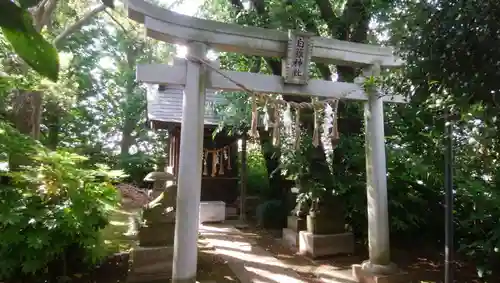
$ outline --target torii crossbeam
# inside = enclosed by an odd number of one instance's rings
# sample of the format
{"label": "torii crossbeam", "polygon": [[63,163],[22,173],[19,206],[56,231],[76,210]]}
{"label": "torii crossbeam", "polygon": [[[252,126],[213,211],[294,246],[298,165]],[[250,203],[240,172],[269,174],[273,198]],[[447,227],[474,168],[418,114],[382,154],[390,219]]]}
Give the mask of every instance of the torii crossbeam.
{"label": "torii crossbeam", "polygon": [[[388,274],[394,269],[390,261],[385,145],[384,135],[383,102],[405,103],[405,98],[398,96],[382,96],[374,89],[367,93],[358,84],[317,80],[308,80],[307,65],[298,67],[292,63],[298,59],[308,64],[309,61],[364,68],[364,76],[380,76],[380,68],[396,68],[402,65],[403,61],[393,54],[392,48],[349,42],[297,33],[290,33],[254,27],[247,27],[190,17],[164,9],[141,0],[128,0],[128,14],[130,18],[144,24],[148,36],[167,42],[188,45],[188,52],[195,58],[205,58],[208,47],[221,51],[268,57],[278,57],[285,58],[285,77],[228,71],[213,71],[204,67],[200,62],[189,60],[172,66],[159,64],[145,65],[138,66],[137,77],[140,82],[178,85],[184,88],[177,203],[173,273],[172,282],[196,283],[197,248],[202,161],[202,144],[205,92],[207,88],[219,90],[240,90],[239,86],[221,76],[220,72],[256,92],[317,96],[342,99],[364,101],[365,105],[369,247],[369,259],[360,267],[365,271]],[[299,58],[296,52],[297,40],[301,40],[305,55]],[[289,72],[293,66],[293,72]]]}

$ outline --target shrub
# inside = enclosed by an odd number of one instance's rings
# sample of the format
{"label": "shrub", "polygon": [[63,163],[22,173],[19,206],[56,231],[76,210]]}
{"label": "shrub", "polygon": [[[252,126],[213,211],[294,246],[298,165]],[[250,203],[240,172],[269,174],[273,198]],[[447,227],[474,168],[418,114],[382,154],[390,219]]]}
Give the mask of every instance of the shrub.
{"label": "shrub", "polygon": [[94,263],[104,255],[103,243],[99,231],[107,225],[108,208],[117,205],[117,193],[113,186],[106,181],[120,176],[120,172],[108,170],[102,167],[95,169],[83,169],[80,165],[86,158],[67,152],[52,152],[20,134],[6,124],[0,122],[0,147],[8,153],[18,152],[22,148],[30,152],[29,165],[16,172],[2,172],[3,180],[9,179],[0,186],[0,231],[0,280],[7,280],[35,274],[40,275],[47,273],[51,263],[58,262],[66,263],[69,254],[76,254],[80,255],[76,262],[87,263]]}
{"label": "shrub", "polygon": [[258,225],[264,228],[276,229],[285,227],[283,225],[285,221],[286,217],[286,212],[283,204],[281,200],[269,200],[257,206],[256,213],[257,221]]}
{"label": "shrub", "polygon": [[259,149],[248,149],[247,154],[247,166],[248,170],[247,183],[247,194],[252,195],[264,197],[269,194],[269,181],[268,176],[267,169],[264,158],[259,147]]}

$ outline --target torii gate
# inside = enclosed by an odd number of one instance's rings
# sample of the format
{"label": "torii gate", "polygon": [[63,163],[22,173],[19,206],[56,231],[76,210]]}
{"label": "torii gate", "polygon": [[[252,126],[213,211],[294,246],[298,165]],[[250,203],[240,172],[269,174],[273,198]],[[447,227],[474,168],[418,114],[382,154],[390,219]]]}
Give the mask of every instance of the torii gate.
{"label": "torii gate", "polygon": [[[309,80],[307,71],[309,61],[331,64],[352,66],[364,68],[364,76],[380,76],[380,68],[397,68],[403,64],[402,60],[394,56],[392,48],[343,41],[300,33],[286,33],[281,31],[252,27],[247,27],[190,17],[173,12],[140,0],[128,0],[127,7],[129,18],[144,24],[148,36],[166,42],[187,45],[189,54],[194,58],[205,58],[208,46],[218,51],[233,52],[249,55],[286,58],[284,66],[284,79],[278,76],[228,71],[220,71],[214,72],[212,68],[205,68],[201,62],[194,60],[186,60],[182,64],[172,66],[159,64],[139,65],[137,71],[137,80],[147,83],[180,85],[184,87],[176,219],[173,271],[172,282],[196,282],[200,194],[202,170],[202,150],[205,89],[234,90],[242,90],[233,82],[238,82],[255,92],[314,96],[365,101],[366,154],[369,244],[369,260],[362,264],[361,269],[372,274],[389,274],[395,270],[390,258],[386,165],[383,112],[383,101],[405,103],[405,98],[398,96],[380,96],[375,88],[367,94],[359,84],[318,80]],[[302,41],[301,54],[297,53],[297,44]],[[303,64],[294,64],[298,58]]]}

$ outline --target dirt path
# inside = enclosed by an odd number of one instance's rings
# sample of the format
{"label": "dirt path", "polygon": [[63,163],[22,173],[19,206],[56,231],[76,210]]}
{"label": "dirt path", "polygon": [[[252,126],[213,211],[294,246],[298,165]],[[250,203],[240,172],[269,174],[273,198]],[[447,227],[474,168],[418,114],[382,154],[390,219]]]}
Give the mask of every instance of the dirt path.
{"label": "dirt path", "polygon": [[[280,237],[278,231],[269,231],[257,228],[253,225],[241,231],[247,236],[255,240],[257,244],[273,254],[279,259],[291,266],[305,278],[309,278],[310,282],[327,282],[329,275],[334,272],[336,278],[332,279],[344,282],[353,282],[346,278],[337,278],[344,275],[348,277],[351,265],[359,263],[368,258],[365,248],[359,246],[355,256],[338,256],[330,259],[318,260],[313,260],[299,255],[282,245],[278,238]],[[399,249],[392,249],[391,254],[394,262],[402,269],[410,273],[415,282],[429,282],[436,283],[443,282],[444,269],[442,263],[442,257],[440,252],[432,251],[421,249],[413,251],[403,251]],[[457,263],[457,267],[455,275],[456,283],[477,283],[481,282],[477,276],[474,266],[468,265],[464,263]]]}

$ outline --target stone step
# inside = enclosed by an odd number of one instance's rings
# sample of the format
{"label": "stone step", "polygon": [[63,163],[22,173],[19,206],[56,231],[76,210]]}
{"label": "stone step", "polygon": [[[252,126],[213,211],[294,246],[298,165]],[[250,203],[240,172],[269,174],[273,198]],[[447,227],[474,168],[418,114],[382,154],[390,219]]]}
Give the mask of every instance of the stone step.
{"label": "stone step", "polygon": [[147,265],[139,267],[133,267],[132,271],[130,272],[141,274],[149,273],[147,274],[156,273],[166,273],[171,272],[173,264],[172,260],[168,261],[153,263],[148,263]]}

